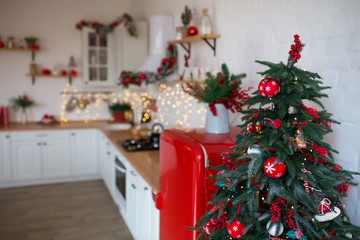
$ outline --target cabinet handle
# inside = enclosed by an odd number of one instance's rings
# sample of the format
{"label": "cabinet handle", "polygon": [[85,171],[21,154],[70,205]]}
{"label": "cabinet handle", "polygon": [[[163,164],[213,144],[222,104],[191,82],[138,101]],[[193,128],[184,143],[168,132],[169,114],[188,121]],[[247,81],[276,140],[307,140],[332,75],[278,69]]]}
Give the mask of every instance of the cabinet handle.
{"label": "cabinet handle", "polygon": [[136,186],[133,184],[131,184],[132,188],[135,189],[136,189]]}
{"label": "cabinet handle", "polygon": [[107,144],[105,145],[110,146],[110,143],[108,142],[105,143]]}
{"label": "cabinet handle", "polygon": [[148,189],[148,187],[144,187],[144,190],[147,191]]}
{"label": "cabinet handle", "polygon": [[9,139],[10,137],[10,135],[6,135],[6,139]]}
{"label": "cabinet handle", "polygon": [[36,137],[47,137],[47,134],[36,134]]}
{"label": "cabinet handle", "polygon": [[71,133],[71,136],[75,136],[75,133]]}
{"label": "cabinet handle", "polygon": [[133,176],[137,176],[137,175],[132,169],[130,172]]}
{"label": "cabinet handle", "polygon": [[107,152],[107,155],[110,155],[110,152]]}
{"label": "cabinet handle", "polygon": [[41,144],[42,143],[38,142],[38,146],[41,146]]}
{"label": "cabinet handle", "polygon": [[44,146],[47,145],[45,141],[43,144]]}

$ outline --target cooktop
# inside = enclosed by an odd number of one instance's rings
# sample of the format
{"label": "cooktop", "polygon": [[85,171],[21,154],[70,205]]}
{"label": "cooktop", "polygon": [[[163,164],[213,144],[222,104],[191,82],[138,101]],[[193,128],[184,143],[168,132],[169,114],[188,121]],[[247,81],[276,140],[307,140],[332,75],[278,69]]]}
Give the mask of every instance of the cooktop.
{"label": "cooktop", "polygon": [[118,144],[122,146],[125,150],[129,152],[136,151],[155,150],[159,149],[159,142],[155,141],[151,141],[151,139],[149,138],[143,138],[139,139],[128,139],[123,141],[119,141]]}

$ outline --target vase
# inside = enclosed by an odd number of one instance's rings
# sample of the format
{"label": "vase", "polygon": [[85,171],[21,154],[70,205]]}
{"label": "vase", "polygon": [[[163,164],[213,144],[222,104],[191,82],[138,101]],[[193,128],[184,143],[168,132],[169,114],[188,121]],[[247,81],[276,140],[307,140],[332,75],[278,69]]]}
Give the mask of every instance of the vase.
{"label": "vase", "polygon": [[20,121],[22,125],[26,125],[27,123],[27,115],[26,108],[22,108],[22,111],[20,113]]}
{"label": "vase", "polygon": [[215,104],[216,111],[218,116],[214,116],[209,107],[206,103],[207,113],[205,127],[205,132],[209,133],[220,134],[230,133],[230,128],[229,115],[228,111],[223,104]]}
{"label": "vase", "polygon": [[123,122],[124,120],[124,112],[114,112],[113,114],[114,122]]}

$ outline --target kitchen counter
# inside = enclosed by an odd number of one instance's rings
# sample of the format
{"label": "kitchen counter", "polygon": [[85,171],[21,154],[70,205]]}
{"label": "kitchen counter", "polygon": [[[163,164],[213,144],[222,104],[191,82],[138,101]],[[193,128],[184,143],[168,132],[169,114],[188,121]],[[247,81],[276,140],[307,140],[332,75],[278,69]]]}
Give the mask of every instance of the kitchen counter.
{"label": "kitchen counter", "polygon": [[92,121],[87,123],[83,122],[72,122],[50,125],[46,125],[34,123],[30,123],[26,125],[15,124],[11,124],[6,127],[0,127],[0,131],[19,131],[38,130],[36,131],[47,130],[86,129],[95,128],[101,130],[107,137],[118,151],[125,157],[132,166],[153,189],[155,192],[159,192],[159,151],[157,150],[145,151],[127,152],[123,147],[118,144],[118,141],[120,141],[131,138],[136,138],[140,137],[134,131],[130,130],[114,130],[111,128],[111,124],[107,121]]}

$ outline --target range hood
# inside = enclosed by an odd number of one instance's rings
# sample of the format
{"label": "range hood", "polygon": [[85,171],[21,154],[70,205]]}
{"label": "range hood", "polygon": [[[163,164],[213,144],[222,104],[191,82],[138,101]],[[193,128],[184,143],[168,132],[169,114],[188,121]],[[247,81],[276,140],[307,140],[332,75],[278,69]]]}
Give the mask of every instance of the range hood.
{"label": "range hood", "polygon": [[160,65],[162,58],[166,57],[166,50],[168,45],[167,42],[174,39],[174,29],[173,18],[170,16],[151,16],[150,19],[150,34],[149,51],[149,55],[145,60],[135,71],[146,71],[157,72],[157,69]]}

